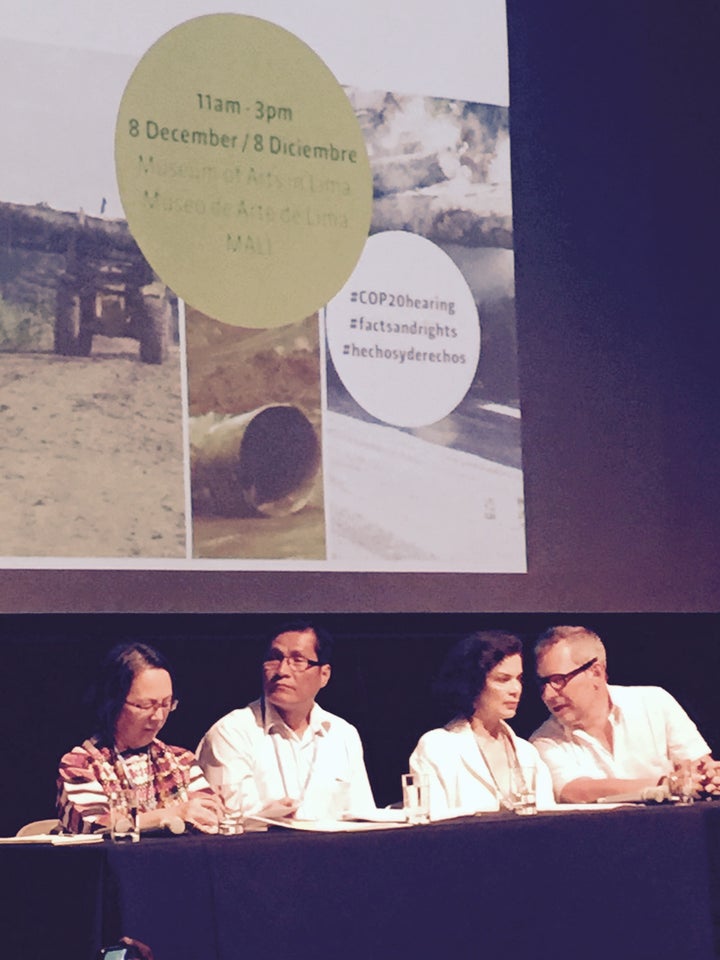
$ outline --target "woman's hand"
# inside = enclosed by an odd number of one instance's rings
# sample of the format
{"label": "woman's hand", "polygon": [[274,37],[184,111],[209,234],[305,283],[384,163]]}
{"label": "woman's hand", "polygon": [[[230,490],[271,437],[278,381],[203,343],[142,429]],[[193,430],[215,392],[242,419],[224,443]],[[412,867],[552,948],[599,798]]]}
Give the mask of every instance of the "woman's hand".
{"label": "woman's hand", "polygon": [[176,806],[178,813],[187,824],[207,833],[217,833],[218,825],[222,810],[219,798],[213,794],[193,794],[187,801]]}

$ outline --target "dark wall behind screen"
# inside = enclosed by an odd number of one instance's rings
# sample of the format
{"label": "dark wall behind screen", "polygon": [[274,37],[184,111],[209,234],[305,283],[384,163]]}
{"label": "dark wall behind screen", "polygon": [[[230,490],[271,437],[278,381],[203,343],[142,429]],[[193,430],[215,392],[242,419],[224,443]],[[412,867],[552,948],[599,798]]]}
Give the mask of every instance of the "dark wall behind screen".
{"label": "dark wall behind screen", "polygon": [[718,91],[720,78],[716,45],[720,30],[720,8],[714,0],[576,3],[571,0],[508,0],[517,293],[529,571],[527,575],[445,575],[42,570],[0,572],[0,610],[270,611],[275,610],[518,610],[717,610],[720,581],[715,545],[720,539],[720,484],[717,271],[717,224],[720,220]]}

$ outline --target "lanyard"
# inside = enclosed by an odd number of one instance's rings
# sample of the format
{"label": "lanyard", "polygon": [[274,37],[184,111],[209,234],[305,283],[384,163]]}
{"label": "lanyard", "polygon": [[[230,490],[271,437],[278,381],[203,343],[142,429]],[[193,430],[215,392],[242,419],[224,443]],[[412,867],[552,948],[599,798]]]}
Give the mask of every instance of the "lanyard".
{"label": "lanyard", "polygon": [[504,790],[501,788],[497,777],[490,764],[477,734],[473,731],[474,738],[479,752],[490,775],[494,786],[496,797],[501,808],[510,806],[509,796],[512,790],[512,773],[513,767],[517,766],[518,762],[514,744],[503,729],[502,734],[505,752],[506,765],[508,774],[508,789]]}
{"label": "lanyard", "polygon": [[[291,798],[302,804],[306,794],[313,775],[318,753],[318,737],[316,732],[312,730],[313,742],[313,750],[306,777],[300,788],[300,796]],[[269,733],[273,746],[276,761],[285,797],[292,797],[286,775],[278,743],[278,735]],[[292,737],[288,738],[295,761],[296,771],[299,775],[299,758],[295,745],[301,746],[300,742]],[[264,698],[261,705],[262,720],[264,729],[266,721],[266,711]]]}

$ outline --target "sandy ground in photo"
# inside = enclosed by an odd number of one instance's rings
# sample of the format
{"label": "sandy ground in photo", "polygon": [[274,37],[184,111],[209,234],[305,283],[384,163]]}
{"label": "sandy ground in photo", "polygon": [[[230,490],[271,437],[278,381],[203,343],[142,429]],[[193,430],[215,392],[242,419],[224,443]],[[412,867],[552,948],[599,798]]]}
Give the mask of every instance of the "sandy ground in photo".
{"label": "sandy ground in photo", "polygon": [[185,557],[185,535],[181,397],[178,348],[171,348],[169,361],[159,366],[140,363],[136,341],[95,337],[91,357],[64,357],[46,353],[0,353],[0,423],[2,439],[0,450],[0,557]]}

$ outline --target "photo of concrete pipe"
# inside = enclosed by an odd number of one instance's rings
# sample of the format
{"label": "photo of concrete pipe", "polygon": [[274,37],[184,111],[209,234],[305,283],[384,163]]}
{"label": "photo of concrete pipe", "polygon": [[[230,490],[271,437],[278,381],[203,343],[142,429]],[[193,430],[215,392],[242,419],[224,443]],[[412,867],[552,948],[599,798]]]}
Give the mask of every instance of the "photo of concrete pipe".
{"label": "photo of concrete pipe", "polygon": [[192,501],[193,514],[223,517],[281,517],[296,513],[308,503],[319,474],[321,459],[320,443],[315,429],[309,419],[297,406],[290,404],[269,404],[244,414],[230,415],[210,413],[190,418],[189,428]]}

